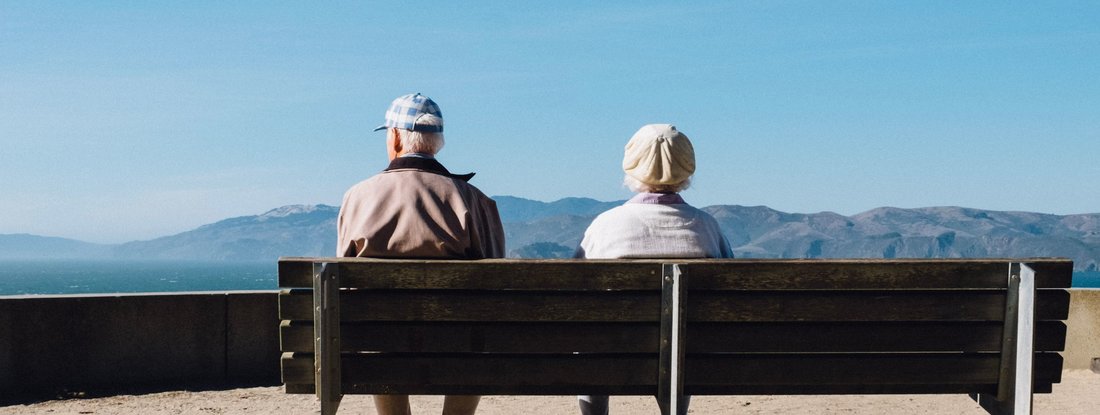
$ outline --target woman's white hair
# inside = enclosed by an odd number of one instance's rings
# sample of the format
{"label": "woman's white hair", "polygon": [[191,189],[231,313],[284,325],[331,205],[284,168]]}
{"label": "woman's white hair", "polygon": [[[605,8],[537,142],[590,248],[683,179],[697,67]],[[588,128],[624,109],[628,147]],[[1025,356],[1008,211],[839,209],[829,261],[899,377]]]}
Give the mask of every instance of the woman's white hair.
{"label": "woman's white hair", "polygon": [[678,183],[670,185],[653,185],[644,183],[629,175],[624,175],[624,186],[636,193],[650,192],[657,193],[678,193],[688,189],[691,184],[691,179],[690,177]]}
{"label": "woman's white hair", "polygon": [[[423,153],[435,155],[442,149],[445,143],[443,132],[423,132],[404,130],[400,136],[401,146],[409,152]],[[443,126],[443,119],[431,114],[423,114],[415,120],[415,125]]]}

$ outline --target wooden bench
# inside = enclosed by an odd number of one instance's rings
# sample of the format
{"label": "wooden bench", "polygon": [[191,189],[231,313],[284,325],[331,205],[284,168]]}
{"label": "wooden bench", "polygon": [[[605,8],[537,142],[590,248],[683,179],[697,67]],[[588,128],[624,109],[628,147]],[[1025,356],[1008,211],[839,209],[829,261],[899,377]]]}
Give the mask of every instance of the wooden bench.
{"label": "wooden bench", "polygon": [[1032,393],[1049,392],[1060,379],[1066,330],[1072,262],[1065,259],[840,260],[386,260],[355,258],[282,258],[279,263],[282,373],[287,393],[317,393],[323,414],[335,413],[343,394],[620,395],[657,395],[665,414],[684,404],[682,395],[805,394],[970,394],[991,413],[1030,414]]}

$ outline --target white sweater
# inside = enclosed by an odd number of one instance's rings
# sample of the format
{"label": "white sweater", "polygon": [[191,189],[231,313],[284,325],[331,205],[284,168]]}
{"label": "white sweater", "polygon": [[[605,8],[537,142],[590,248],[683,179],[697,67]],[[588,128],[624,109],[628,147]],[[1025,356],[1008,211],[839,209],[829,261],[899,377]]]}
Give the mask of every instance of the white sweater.
{"label": "white sweater", "polygon": [[680,203],[667,203],[667,194],[663,203],[652,202],[652,194],[640,194],[626,203],[600,214],[588,227],[576,254],[578,258],[608,259],[619,258],[733,258],[730,244],[721,233],[717,222],[712,216],[677,199]]}

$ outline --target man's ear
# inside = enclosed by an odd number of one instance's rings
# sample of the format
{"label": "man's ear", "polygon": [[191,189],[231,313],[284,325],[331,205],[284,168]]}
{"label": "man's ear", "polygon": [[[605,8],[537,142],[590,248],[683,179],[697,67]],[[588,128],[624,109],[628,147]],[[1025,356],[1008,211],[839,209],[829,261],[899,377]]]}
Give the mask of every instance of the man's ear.
{"label": "man's ear", "polygon": [[396,128],[392,128],[392,131],[394,139],[392,141],[390,150],[396,155],[400,155],[403,149],[402,147],[401,132]]}

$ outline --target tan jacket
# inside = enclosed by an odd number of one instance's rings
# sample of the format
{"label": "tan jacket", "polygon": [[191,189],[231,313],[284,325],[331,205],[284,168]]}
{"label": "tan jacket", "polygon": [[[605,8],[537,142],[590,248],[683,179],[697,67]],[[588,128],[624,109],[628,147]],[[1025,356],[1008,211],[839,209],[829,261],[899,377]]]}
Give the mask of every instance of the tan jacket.
{"label": "tan jacket", "polygon": [[392,258],[448,258],[463,259],[502,258],[505,254],[504,232],[495,202],[466,181],[473,175],[453,175],[434,159],[402,157],[394,160],[387,170],[355,185],[345,193],[338,219],[338,233],[337,256],[350,256]]}

